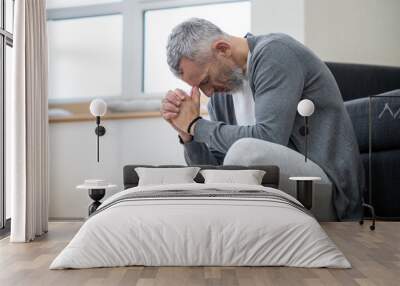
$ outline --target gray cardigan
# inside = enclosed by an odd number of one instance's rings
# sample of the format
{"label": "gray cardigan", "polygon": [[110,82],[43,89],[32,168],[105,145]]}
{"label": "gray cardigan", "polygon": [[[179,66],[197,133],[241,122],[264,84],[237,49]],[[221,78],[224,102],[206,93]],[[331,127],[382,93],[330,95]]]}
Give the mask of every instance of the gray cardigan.
{"label": "gray cardigan", "polygon": [[208,107],[211,120],[200,119],[194,127],[194,141],[184,144],[185,158],[188,165],[199,164],[222,164],[225,155],[231,145],[240,138],[249,137],[265,140],[287,146],[299,152],[303,152],[304,144],[304,138],[298,130],[304,125],[304,120],[297,112],[297,104],[302,99],[311,99],[315,105],[315,111],[309,121],[310,130],[309,141],[309,157],[323,169],[336,187],[333,197],[335,210],[339,219],[355,219],[361,217],[361,195],[365,187],[365,176],[353,127],[334,77],[324,63],[310,50],[289,36],[282,34],[273,34],[258,36],[246,35],[251,53],[248,72],[250,85],[255,102],[256,125],[250,126],[238,126],[236,122],[232,96],[228,94],[215,94],[210,99]]}

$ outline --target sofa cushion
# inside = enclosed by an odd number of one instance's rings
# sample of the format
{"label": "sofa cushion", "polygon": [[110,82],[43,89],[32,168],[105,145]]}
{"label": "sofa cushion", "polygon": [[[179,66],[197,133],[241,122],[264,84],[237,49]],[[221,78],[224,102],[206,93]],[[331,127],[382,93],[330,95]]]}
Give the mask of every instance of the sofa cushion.
{"label": "sofa cushion", "polygon": [[[400,89],[391,91],[377,95],[379,97],[372,97],[371,102],[372,140],[372,151],[395,149],[400,149]],[[368,97],[348,101],[346,101],[345,105],[352,121],[355,132],[359,145],[361,153],[367,153],[369,146],[369,126],[368,122],[369,114],[369,97]]]}

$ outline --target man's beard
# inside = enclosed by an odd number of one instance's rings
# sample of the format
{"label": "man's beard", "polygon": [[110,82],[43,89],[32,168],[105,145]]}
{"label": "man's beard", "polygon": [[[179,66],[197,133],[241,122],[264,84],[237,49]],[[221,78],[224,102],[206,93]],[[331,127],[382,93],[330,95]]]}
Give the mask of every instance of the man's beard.
{"label": "man's beard", "polygon": [[226,79],[226,86],[228,90],[224,93],[233,93],[241,89],[243,85],[243,81],[245,78],[245,76],[241,68],[237,67],[234,68],[229,70],[229,72],[225,72],[224,76]]}

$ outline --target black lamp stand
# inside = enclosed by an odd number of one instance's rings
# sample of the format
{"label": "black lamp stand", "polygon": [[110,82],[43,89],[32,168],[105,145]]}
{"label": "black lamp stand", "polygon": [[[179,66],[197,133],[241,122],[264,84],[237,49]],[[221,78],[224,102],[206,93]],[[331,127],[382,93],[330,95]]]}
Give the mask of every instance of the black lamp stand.
{"label": "black lamp stand", "polygon": [[106,132],[106,131],[105,127],[100,125],[100,116],[96,116],[96,122],[97,126],[95,130],[95,134],[97,135],[97,162],[99,162],[99,137],[104,135]]}
{"label": "black lamp stand", "polygon": [[308,120],[308,116],[304,116],[304,126],[303,126],[299,129],[299,133],[303,136],[305,136],[305,147],[304,154],[305,162],[307,162],[308,156],[308,137],[309,131]]}
{"label": "black lamp stand", "polygon": [[308,116],[306,116],[304,117],[305,121],[305,162],[307,162],[308,152],[308,132],[309,134],[308,125]]}

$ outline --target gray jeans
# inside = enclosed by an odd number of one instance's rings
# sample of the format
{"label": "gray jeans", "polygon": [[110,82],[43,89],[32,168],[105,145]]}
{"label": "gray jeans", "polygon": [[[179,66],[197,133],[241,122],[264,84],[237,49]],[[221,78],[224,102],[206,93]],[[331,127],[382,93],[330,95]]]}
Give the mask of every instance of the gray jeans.
{"label": "gray jeans", "polygon": [[223,164],[226,165],[243,165],[247,166],[254,165],[277,165],[280,169],[280,176],[279,189],[295,197],[296,197],[296,182],[289,180],[290,176],[314,176],[321,177],[321,181],[314,182],[313,203],[312,212],[318,220],[323,221],[336,220],[336,216],[333,208],[332,199],[333,185],[323,170],[315,163],[308,159],[306,163],[303,155],[285,146],[254,138],[242,138],[234,143],[227,152]]}

